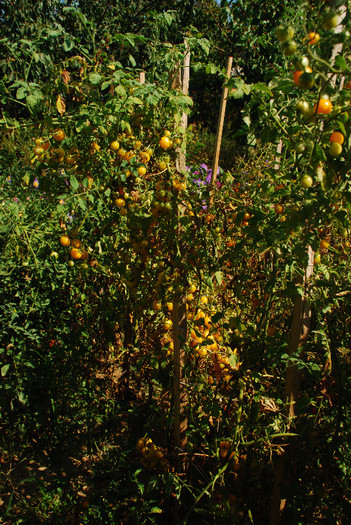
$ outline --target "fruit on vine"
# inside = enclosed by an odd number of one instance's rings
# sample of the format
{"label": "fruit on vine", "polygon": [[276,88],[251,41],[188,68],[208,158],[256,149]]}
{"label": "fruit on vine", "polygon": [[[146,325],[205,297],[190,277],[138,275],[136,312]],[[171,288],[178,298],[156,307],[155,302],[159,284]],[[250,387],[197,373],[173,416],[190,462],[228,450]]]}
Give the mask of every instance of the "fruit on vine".
{"label": "fruit on vine", "polygon": [[282,51],[285,56],[290,56],[294,55],[297,49],[297,44],[294,40],[290,40],[288,41],[283,43],[282,46]]}
{"label": "fruit on vine", "polygon": [[82,244],[80,240],[78,239],[73,239],[71,242],[72,247],[75,248],[80,248]]}
{"label": "fruit on vine", "polygon": [[330,114],[333,108],[332,102],[328,99],[326,98],[322,98],[317,102],[319,103],[315,104],[314,109],[317,114]]}
{"label": "fruit on vine", "polygon": [[344,136],[341,132],[337,131],[336,131],[331,134],[329,139],[330,143],[337,143],[341,145],[344,143]]}
{"label": "fruit on vine", "polygon": [[73,259],[80,259],[82,256],[82,252],[77,248],[72,248],[70,254]]}
{"label": "fruit on vine", "polygon": [[276,36],[278,40],[282,43],[286,42],[289,40],[291,40],[294,34],[294,29],[293,27],[288,25],[285,26],[280,24],[276,30]]}
{"label": "fruit on vine", "polygon": [[333,142],[330,146],[328,151],[329,153],[332,157],[336,157],[340,155],[341,154],[343,149],[341,144],[336,142]]}
{"label": "fruit on vine", "polygon": [[309,32],[308,35],[308,43],[311,45],[317,44],[320,39],[320,37],[319,33],[315,32]]}
{"label": "fruit on vine", "polygon": [[54,139],[59,142],[63,141],[65,137],[66,136],[64,131],[60,129],[56,131],[53,136]]}
{"label": "fruit on vine", "polygon": [[160,145],[162,149],[167,149],[171,147],[171,141],[168,136],[164,135],[159,141],[159,145]]}
{"label": "fruit on vine", "polygon": [[274,209],[275,213],[278,215],[280,215],[284,213],[284,206],[282,204],[276,203]]}
{"label": "fruit on vine", "polygon": [[315,83],[315,79],[313,73],[305,71],[301,74],[299,78],[298,85],[300,87],[303,89],[312,89]]}
{"label": "fruit on vine", "polygon": [[323,20],[323,25],[324,29],[329,30],[334,29],[339,23],[339,17],[337,11],[332,9],[327,9]]}
{"label": "fruit on vine", "polygon": [[300,56],[295,59],[294,58],[293,64],[296,70],[305,70],[309,65],[309,60],[307,56]]}
{"label": "fruit on vine", "polygon": [[310,108],[308,102],[305,100],[299,100],[296,105],[296,110],[303,115],[307,113]]}
{"label": "fruit on vine", "polygon": [[330,241],[327,239],[326,238],[322,238],[320,241],[320,249],[325,250],[327,250],[328,249],[330,245]]}
{"label": "fruit on vine", "polygon": [[125,200],[122,198],[117,198],[115,201],[116,206],[120,208],[123,208],[125,205]]}
{"label": "fruit on vine", "polygon": [[115,141],[113,141],[110,145],[111,150],[114,151],[118,151],[119,149],[119,143],[116,139]]}
{"label": "fruit on vine", "polygon": [[313,178],[309,175],[305,174],[307,175],[302,176],[302,177],[300,180],[300,185],[301,187],[306,189],[310,188],[313,184]]}
{"label": "fruit on vine", "polygon": [[70,243],[70,238],[68,236],[64,235],[60,237],[60,242],[62,246],[68,246]]}
{"label": "fruit on vine", "polygon": [[299,82],[300,78],[303,74],[304,72],[307,73],[312,73],[312,69],[308,66],[303,70],[296,70],[293,75],[293,78],[295,85],[299,86]]}

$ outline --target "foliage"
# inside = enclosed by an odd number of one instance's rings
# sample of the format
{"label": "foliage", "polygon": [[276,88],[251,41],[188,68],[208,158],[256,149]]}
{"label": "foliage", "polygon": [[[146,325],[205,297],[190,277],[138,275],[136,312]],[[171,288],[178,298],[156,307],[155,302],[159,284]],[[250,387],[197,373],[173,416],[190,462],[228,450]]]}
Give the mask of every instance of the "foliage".
{"label": "foliage", "polygon": [[[299,55],[308,55],[315,81],[308,91],[281,72],[267,84],[260,78],[231,78],[229,84],[233,101],[244,99],[242,135],[252,147],[247,155],[236,156],[233,170],[228,159],[221,167],[214,187],[210,183],[212,154],[203,151],[210,141],[198,123],[187,132],[180,126],[182,113],[192,111],[192,101],[173,82],[185,51],[183,38],[164,43],[161,26],[153,41],[141,31],[119,31],[104,41],[97,21],[107,14],[102,3],[52,4],[45,14],[39,1],[32,6],[42,14],[30,41],[3,37],[2,125],[0,183],[3,197],[0,209],[0,267],[1,373],[2,505],[8,522],[163,523],[171,517],[186,524],[202,518],[204,523],[268,523],[276,463],[285,455],[294,475],[286,479],[286,521],[316,523],[321,519],[342,522],[349,510],[350,301],[349,238],[350,213],[348,11],[340,33],[324,29],[313,12],[299,10],[295,33]],[[175,306],[185,302],[187,330],[181,342],[186,356],[183,380],[187,390],[188,445],[181,450],[174,443],[173,365]],[[292,352],[289,342],[294,306],[300,296],[307,296],[313,312],[309,336]],[[290,368],[300,371],[301,387],[293,418],[289,417],[285,383]],[[187,35],[192,50],[209,50],[209,41],[195,31]],[[300,282],[309,261],[307,246],[315,252],[314,272],[305,288]],[[321,32],[321,53],[309,42],[311,29]],[[339,130],[345,141],[331,150],[330,135]],[[331,100],[334,111],[318,113],[320,100]],[[336,42],[345,45],[332,65],[330,55]],[[64,19],[53,33],[53,7]],[[178,168],[188,142],[187,171]],[[145,20],[155,20],[145,1]],[[148,62],[146,83],[139,71]],[[178,12],[167,20],[182,20]],[[239,1],[233,10],[248,6]],[[302,95],[306,104],[295,107]],[[213,14],[223,13],[212,4]],[[74,22],[69,33],[67,20]]]}

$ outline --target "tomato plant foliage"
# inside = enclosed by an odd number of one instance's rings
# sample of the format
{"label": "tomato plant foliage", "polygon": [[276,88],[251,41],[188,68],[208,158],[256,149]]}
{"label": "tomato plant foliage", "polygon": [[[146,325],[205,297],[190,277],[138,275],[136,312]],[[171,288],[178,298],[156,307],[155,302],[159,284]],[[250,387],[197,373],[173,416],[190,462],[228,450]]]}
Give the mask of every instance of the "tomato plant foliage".
{"label": "tomato plant foliage", "polygon": [[[7,514],[22,512],[27,517],[62,521],[74,511],[86,522],[126,520],[146,523],[151,515],[175,513],[186,523],[200,511],[210,518],[242,523],[269,519],[275,463],[285,453],[303,479],[304,495],[288,480],[285,514],[310,523],[334,509],[341,520],[350,498],[348,424],[350,321],[349,225],[350,219],[349,13],[346,9],[340,33],[326,25],[315,6],[292,13],[285,5],[260,6],[249,16],[247,2],[207,4],[211,20],[226,21],[225,31],[218,25],[218,39],[236,35],[241,70],[228,81],[231,99],[242,116],[241,135],[247,146],[247,155],[237,155],[229,172],[220,169],[213,185],[212,169],[196,155],[188,154],[186,166],[179,167],[188,142],[196,152],[196,137],[182,127],[182,113],[192,114],[193,100],[179,89],[178,73],[189,45],[197,69],[220,71],[222,59],[208,60],[212,43],[194,28],[178,37],[187,9],[203,29],[207,23],[198,4],[184,2],[178,11],[172,3],[131,2],[122,17],[118,6],[92,2],[19,3],[17,12],[7,3],[2,16],[13,25],[3,29],[0,96],[2,105],[0,241],[1,394],[4,408],[0,423],[6,434],[3,463],[9,466],[16,457],[52,457],[60,450],[63,463],[71,450],[91,467],[67,493],[58,490],[37,507],[15,493],[8,497],[15,478],[10,467],[5,475]],[[173,446],[173,349],[179,341],[185,353],[184,380],[187,396],[188,444],[181,453]],[[311,307],[310,333],[292,353],[290,344],[293,309],[301,295]],[[287,415],[286,372],[296,368],[301,384],[293,418]],[[266,51],[254,59],[255,71],[246,71],[244,48],[249,37]],[[296,62],[305,66],[307,57],[314,85],[296,85],[293,78]],[[177,308],[183,311],[187,326],[178,339],[174,338]],[[235,12],[251,18],[247,31],[239,35]],[[294,38],[298,62],[279,47]],[[292,26],[284,43],[276,39],[277,24]],[[186,484],[178,466],[182,454],[189,459]],[[308,282],[302,280],[307,266],[311,266],[311,251],[316,264]],[[312,31],[320,33],[320,40],[312,45],[307,36]],[[318,112],[320,102],[330,101],[331,111]],[[103,486],[93,485],[91,471],[100,480],[103,465]],[[30,25],[22,24],[24,9],[28,9]],[[60,482],[68,489],[72,480],[60,475]],[[157,26],[154,39],[144,30]],[[274,28],[263,22],[270,18],[278,22]],[[19,436],[28,448],[15,445]]]}

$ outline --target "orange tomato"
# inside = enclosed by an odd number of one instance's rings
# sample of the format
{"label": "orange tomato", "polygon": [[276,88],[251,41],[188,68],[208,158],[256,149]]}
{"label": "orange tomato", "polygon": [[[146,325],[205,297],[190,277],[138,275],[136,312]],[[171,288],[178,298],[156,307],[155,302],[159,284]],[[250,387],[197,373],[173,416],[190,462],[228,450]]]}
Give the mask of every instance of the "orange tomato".
{"label": "orange tomato", "polygon": [[77,248],[72,248],[70,254],[73,259],[80,259],[82,256],[82,252]]}
{"label": "orange tomato", "polygon": [[70,238],[68,236],[64,235],[60,237],[60,242],[62,246],[68,246],[70,243]]}
{"label": "orange tomato", "polygon": [[318,102],[318,104],[315,104],[314,109],[314,111],[318,114],[330,114],[333,108],[332,102],[328,99],[324,98],[321,98]]}
{"label": "orange tomato", "polygon": [[55,140],[60,142],[64,140],[65,136],[66,136],[64,131],[62,130],[57,130],[54,135],[53,137]]}
{"label": "orange tomato", "polygon": [[320,40],[320,36],[319,33],[315,32],[309,32],[308,35],[308,42],[310,45],[314,45],[315,44]]}
{"label": "orange tomato", "polygon": [[71,243],[72,247],[75,248],[80,248],[82,244],[80,240],[78,239],[73,239]]}
{"label": "orange tomato", "polygon": [[342,133],[337,131],[335,131],[330,135],[330,139],[329,139],[331,143],[337,143],[341,145],[344,143],[344,137]]}

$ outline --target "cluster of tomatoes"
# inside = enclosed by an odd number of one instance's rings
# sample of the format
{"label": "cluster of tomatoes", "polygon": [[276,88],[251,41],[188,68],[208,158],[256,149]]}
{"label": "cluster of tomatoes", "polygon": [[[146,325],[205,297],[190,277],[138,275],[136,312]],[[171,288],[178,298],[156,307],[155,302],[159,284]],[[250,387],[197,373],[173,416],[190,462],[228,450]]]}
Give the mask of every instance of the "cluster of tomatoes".
{"label": "cluster of tomatoes", "polygon": [[156,446],[153,442],[151,438],[140,438],[137,442],[136,447],[136,451],[139,457],[140,462],[146,469],[151,471],[157,468],[165,469],[167,465],[167,462],[164,453],[160,447]]}

